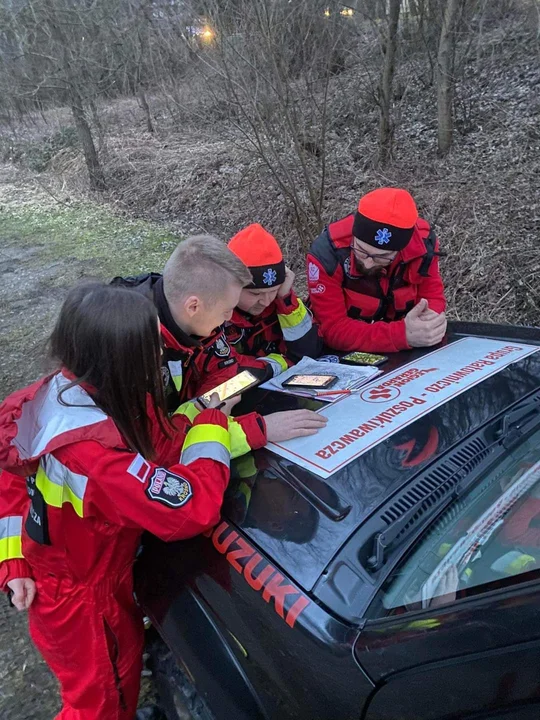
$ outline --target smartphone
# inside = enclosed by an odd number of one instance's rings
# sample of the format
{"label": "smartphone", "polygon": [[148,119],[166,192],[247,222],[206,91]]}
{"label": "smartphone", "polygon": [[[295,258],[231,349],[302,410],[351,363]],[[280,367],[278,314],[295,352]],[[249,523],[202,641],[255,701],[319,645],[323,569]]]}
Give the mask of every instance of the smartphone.
{"label": "smartphone", "polygon": [[210,403],[212,395],[217,394],[221,402],[229,399],[239,394],[258,383],[259,379],[248,370],[244,370],[235,376],[226,381],[198,398],[205,407]]}
{"label": "smartphone", "polygon": [[370,353],[360,352],[351,352],[341,358],[341,362],[345,363],[362,365],[379,366],[388,360],[387,356]]}
{"label": "smartphone", "polygon": [[338,376],[332,375],[306,375],[298,374],[292,376],[281,384],[284,387],[310,388],[321,389],[330,388],[336,381]]}

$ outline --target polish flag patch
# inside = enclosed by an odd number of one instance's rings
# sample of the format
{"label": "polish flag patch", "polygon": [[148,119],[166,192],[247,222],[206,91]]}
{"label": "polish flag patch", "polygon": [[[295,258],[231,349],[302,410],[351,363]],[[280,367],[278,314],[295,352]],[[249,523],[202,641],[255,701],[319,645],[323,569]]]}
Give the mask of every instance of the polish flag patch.
{"label": "polish flag patch", "polygon": [[147,478],[151,468],[150,464],[138,453],[131,463],[127,470],[127,472],[140,481],[138,482],[144,483]]}

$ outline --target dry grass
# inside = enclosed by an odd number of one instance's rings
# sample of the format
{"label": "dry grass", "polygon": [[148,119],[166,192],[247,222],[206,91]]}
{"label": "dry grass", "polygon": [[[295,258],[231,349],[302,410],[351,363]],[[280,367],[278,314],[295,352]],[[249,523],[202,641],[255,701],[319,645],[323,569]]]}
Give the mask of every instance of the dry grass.
{"label": "dry grass", "polygon": [[[325,217],[330,221],[352,211],[361,193],[385,184],[407,186],[417,200],[422,215],[434,224],[447,257],[442,262],[451,314],[454,318],[540,324],[540,294],[536,278],[540,272],[540,120],[538,38],[518,17],[484,31],[481,47],[465,68],[465,75],[457,89],[457,129],[453,151],[445,160],[436,157],[435,97],[433,88],[427,87],[418,69],[418,58],[412,55],[401,66],[395,110],[398,121],[394,161],[383,172],[376,165],[377,109],[370,97],[376,54],[372,53],[332,81],[330,102],[331,124],[328,141]],[[201,77],[190,76],[174,90],[148,97],[157,130],[153,136],[146,133],[144,115],[134,99],[121,99],[100,109],[106,139],[100,149],[110,190],[103,199],[132,214],[150,216],[185,234],[204,230],[226,238],[251,221],[265,224],[282,242],[289,263],[303,276],[303,249],[296,233],[294,216],[273,177],[223,119],[222,109],[204,92]],[[56,186],[64,194],[85,192],[86,182],[82,157],[72,150],[63,150],[51,163]],[[46,118],[52,126],[69,122],[64,111],[55,111],[55,118]],[[302,177],[291,158],[294,181],[302,188]]]}

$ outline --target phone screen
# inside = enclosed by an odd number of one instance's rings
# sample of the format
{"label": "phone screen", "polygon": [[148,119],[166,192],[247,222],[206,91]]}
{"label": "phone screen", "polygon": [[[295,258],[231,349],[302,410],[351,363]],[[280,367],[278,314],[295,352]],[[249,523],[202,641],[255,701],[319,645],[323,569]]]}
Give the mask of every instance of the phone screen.
{"label": "phone screen", "polygon": [[386,356],[371,353],[357,352],[352,352],[342,357],[342,359],[345,361],[366,365],[375,365],[383,363],[387,360]]}
{"label": "phone screen", "polygon": [[336,376],[332,375],[299,375],[301,374],[293,376],[284,382],[282,386],[322,388],[327,387],[336,380]]}
{"label": "phone screen", "polygon": [[201,396],[202,400],[206,403],[209,403],[213,394],[217,394],[221,402],[224,401],[239,393],[258,382],[258,379],[250,372],[245,370],[230,379],[219,385],[215,388]]}

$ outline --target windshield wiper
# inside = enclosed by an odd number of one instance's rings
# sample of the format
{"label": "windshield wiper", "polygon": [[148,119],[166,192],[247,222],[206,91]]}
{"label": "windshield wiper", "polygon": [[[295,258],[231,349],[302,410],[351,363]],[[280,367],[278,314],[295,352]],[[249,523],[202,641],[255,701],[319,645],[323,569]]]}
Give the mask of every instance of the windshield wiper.
{"label": "windshield wiper", "polygon": [[368,568],[373,571],[380,569],[384,564],[387,551],[399,537],[400,543],[408,537],[417,527],[419,520],[423,523],[434,515],[439,513],[449,503],[465,493],[475,481],[485,464],[491,464],[494,459],[491,450],[496,446],[503,447],[505,452],[511,449],[540,421],[540,392],[535,392],[534,395],[507,412],[498,422],[501,427],[494,433],[492,442],[483,447],[484,456],[480,464],[475,465],[472,475],[467,469],[467,464],[457,467],[438,485],[412,505],[409,509],[397,518],[384,530],[376,532],[373,536],[373,551],[367,562]]}
{"label": "windshield wiper", "polygon": [[436,488],[420,500],[401,516],[393,522],[383,531],[376,532],[373,538],[373,555],[368,558],[367,563],[370,570],[375,571],[381,568],[385,561],[386,552],[399,536],[401,543],[418,524],[413,521],[420,512],[423,523],[428,518],[438,513],[448,504],[460,496],[467,490],[472,481],[466,477],[456,480],[453,487],[449,486],[452,480],[462,473],[463,468],[458,468],[454,473]]}
{"label": "windshield wiper", "polygon": [[520,441],[522,436],[530,429],[529,426],[538,421],[538,413],[540,409],[540,393],[536,393],[524,402],[508,412],[503,416],[501,428],[497,431],[495,435],[504,448],[508,450],[512,448]]}

